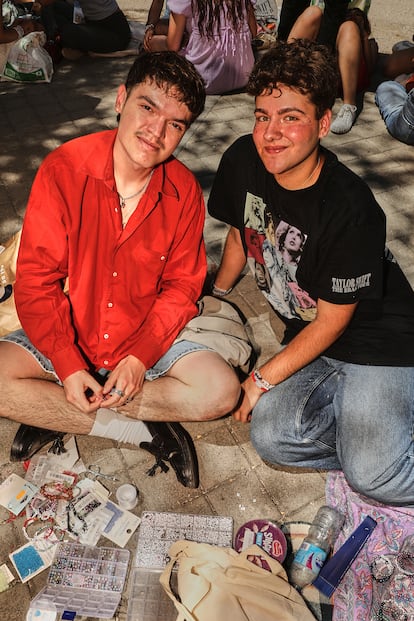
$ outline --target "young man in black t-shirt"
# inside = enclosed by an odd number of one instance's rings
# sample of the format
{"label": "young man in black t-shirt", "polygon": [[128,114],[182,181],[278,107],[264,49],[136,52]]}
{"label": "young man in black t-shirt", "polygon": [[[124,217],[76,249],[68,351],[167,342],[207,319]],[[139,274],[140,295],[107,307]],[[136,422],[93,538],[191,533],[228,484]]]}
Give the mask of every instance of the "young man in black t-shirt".
{"label": "young man in black t-shirt", "polygon": [[329,130],[337,83],[335,64],[326,49],[312,42],[297,41],[289,44],[280,42],[255,65],[246,90],[255,97],[255,123],[253,134],[238,139],[223,155],[209,199],[209,214],[230,225],[221,264],[213,287],[216,294],[223,295],[232,287],[247,262],[259,283],[259,287],[286,326],[284,347],[243,383],[244,397],[234,416],[238,421],[251,421],[251,440],[261,456],[272,463],[328,469],[342,469],[350,485],[361,493],[388,504],[414,506],[413,424],[414,420],[414,292],[385,245],[385,217],[367,185],[319,143]]}

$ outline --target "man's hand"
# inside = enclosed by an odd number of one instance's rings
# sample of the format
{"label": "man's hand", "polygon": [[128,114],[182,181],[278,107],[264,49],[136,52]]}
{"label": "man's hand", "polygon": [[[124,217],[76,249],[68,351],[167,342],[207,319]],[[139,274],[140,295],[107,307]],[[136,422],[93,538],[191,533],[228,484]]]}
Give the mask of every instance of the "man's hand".
{"label": "man's hand", "polygon": [[250,376],[242,383],[242,399],[240,404],[236,410],[232,414],[235,419],[243,423],[250,422],[251,418],[251,412],[263,394],[260,388],[258,388]]}
{"label": "man's hand", "polygon": [[103,390],[100,384],[85,370],[80,370],[70,375],[63,381],[63,385],[67,401],[72,405],[82,412],[89,413],[96,411],[101,405],[103,398]]}
{"label": "man's hand", "polygon": [[129,355],[118,363],[118,364],[109,376],[103,387],[104,403],[104,407],[111,407],[123,405],[130,400],[141,391],[144,382],[146,369],[143,363],[133,355]]}
{"label": "man's hand", "polygon": [[[260,371],[269,383],[277,385],[295,373],[314,360],[339,338],[350,322],[358,303],[340,305],[331,303],[318,299],[317,304],[317,317],[292,339],[289,344],[261,367]],[[248,422],[251,418],[251,412],[263,393],[250,377],[242,383],[243,398],[241,404],[233,413],[234,418],[242,422]]]}

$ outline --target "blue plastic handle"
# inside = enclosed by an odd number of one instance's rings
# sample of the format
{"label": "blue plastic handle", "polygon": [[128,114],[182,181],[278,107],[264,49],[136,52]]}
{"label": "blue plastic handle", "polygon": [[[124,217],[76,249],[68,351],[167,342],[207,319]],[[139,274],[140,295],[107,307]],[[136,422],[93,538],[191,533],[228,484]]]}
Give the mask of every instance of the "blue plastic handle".
{"label": "blue plastic handle", "polygon": [[338,550],[326,563],[322,568],[312,585],[329,598],[337,587],[345,574],[376,527],[378,523],[368,515]]}

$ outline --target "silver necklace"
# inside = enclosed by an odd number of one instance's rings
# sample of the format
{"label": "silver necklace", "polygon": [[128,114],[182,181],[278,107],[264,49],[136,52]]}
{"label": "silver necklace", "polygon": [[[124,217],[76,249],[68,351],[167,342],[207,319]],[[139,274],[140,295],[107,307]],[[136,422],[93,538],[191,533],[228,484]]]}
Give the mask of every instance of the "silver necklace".
{"label": "silver necklace", "polygon": [[282,185],[282,187],[287,187],[285,188],[291,191],[294,191],[305,188],[306,184],[312,179],[319,167],[321,162],[321,157],[319,153],[316,165],[308,177],[297,187],[292,188],[288,187]]}
{"label": "silver necklace", "polygon": [[312,178],[316,172],[320,164],[321,158],[319,153],[317,161],[315,168],[312,171],[310,175],[303,181],[301,185],[304,186],[305,186],[308,181],[312,179]]}
{"label": "silver necklace", "polygon": [[130,200],[134,198],[140,194],[144,189],[146,186],[148,182],[148,180],[147,180],[142,188],[141,188],[136,192],[130,196],[124,197],[118,192],[117,191],[119,198],[121,209],[126,207],[126,201]]}

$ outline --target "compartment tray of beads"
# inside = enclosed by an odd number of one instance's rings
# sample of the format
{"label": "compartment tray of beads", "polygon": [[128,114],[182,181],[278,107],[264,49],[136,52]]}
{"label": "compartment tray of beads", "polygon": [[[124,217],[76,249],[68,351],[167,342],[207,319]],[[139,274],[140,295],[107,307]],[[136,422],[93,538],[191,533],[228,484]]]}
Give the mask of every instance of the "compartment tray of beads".
{"label": "compartment tray of beads", "polygon": [[49,602],[58,612],[71,611],[78,615],[91,616],[97,618],[108,619],[113,617],[119,604],[124,587],[128,566],[130,553],[128,550],[105,547],[99,547],[63,542],[58,545],[50,570],[46,587],[34,598],[45,603]]}

